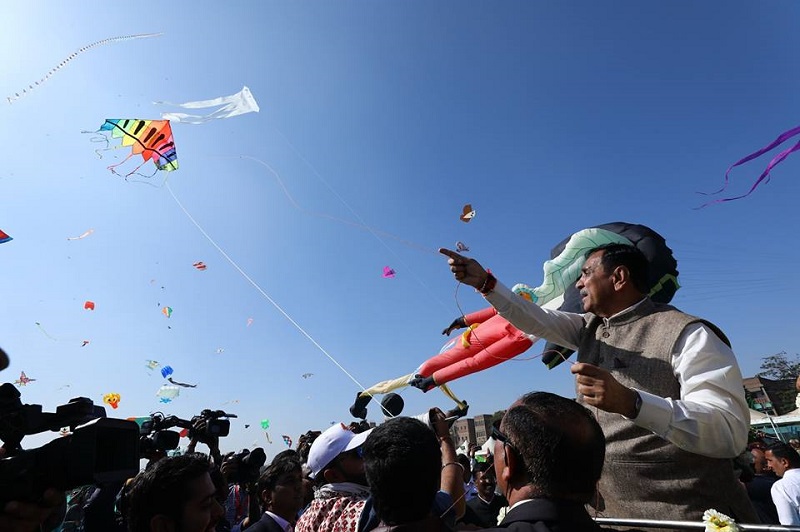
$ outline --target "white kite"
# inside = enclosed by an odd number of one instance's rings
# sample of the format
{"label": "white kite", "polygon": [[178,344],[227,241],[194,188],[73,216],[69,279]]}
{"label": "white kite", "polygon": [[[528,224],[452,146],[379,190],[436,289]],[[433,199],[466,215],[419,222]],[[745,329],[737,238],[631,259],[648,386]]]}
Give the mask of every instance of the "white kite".
{"label": "white kite", "polygon": [[177,104],[161,101],[154,102],[154,104],[171,105],[188,109],[200,109],[220,106],[218,109],[207,115],[202,115],[182,113],[162,113],[161,118],[175,122],[191,124],[201,124],[216,119],[222,119],[253,112],[259,112],[259,107],[248,87],[244,86],[240,92],[232,95],[219,97],[211,100],[196,101]]}

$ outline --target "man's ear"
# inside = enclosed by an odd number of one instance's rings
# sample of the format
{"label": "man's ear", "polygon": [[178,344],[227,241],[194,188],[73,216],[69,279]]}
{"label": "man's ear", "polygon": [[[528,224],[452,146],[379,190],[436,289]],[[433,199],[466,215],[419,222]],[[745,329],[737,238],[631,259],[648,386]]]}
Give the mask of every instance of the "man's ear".
{"label": "man's ear", "polygon": [[625,266],[620,265],[614,268],[611,277],[614,284],[615,290],[620,290],[627,284],[631,283],[631,277],[629,269]]}
{"label": "man's ear", "polygon": [[345,480],[342,474],[337,468],[333,467],[328,467],[323,473],[323,477],[327,483],[335,483],[342,482]]}
{"label": "man's ear", "polygon": [[515,452],[509,450],[508,446],[504,444],[503,448],[504,460],[505,466],[501,472],[495,472],[498,476],[502,478],[507,486],[513,486],[512,479],[517,476],[520,465],[520,461]]}
{"label": "man's ear", "polygon": [[174,521],[170,518],[162,514],[159,514],[152,517],[150,523],[150,528],[151,532],[175,532],[175,525]]}

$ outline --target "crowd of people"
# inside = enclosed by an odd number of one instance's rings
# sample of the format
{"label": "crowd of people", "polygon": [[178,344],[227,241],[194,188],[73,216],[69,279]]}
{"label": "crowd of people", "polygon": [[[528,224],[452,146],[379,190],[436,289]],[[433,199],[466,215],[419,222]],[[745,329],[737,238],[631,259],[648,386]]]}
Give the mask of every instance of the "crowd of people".
{"label": "crowd of people", "polygon": [[[252,478],[232,477],[242,458],[234,455],[213,460],[197,452],[155,460],[125,486],[99,487],[84,506],[82,527],[89,532],[97,515],[105,515],[104,530],[151,531],[193,531],[230,530],[320,532],[492,530],[595,531],[602,529],[593,517],[697,521],[711,508],[741,523],[800,524],[800,455],[789,443],[748,444],[749,417],[740,370],[725,334],[711,322],[649,300],[645,287],[647,261],[636,247],[613,243],[588,252],[577,285],[585,312],[579,314],[544,309],[511,292],[475,260],[443,249],[456,280],[476,288],[514,327],[577,351],[578,361],[574,365],[576,400],[545,392],[529,392],[511,404],[493,428],[487,461],[457,454],[446,414],[434,407],[424,421],[399,415],[365,431],[363,425],[335,424],[323,432],[308,432],[295,449],[278,454]],[[52,530],[62,519],[64,502],[57,492],[48,492],[40,502],[8,502],[0,516],[0,529],[17,531]],[[735,467],[735,460],[748,450],[752,460],[750,475]]]}

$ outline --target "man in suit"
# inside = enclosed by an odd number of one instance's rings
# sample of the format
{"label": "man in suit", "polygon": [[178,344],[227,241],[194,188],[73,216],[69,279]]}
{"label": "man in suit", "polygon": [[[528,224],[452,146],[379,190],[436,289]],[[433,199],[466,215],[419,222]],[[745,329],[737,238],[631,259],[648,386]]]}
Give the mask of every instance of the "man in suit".
{"label": "man in suit", "polygon": [[602,429],[589,411],[574,401],[546,392],[532,392],[523,396],[508,409],[498,428],[493,428],[494,450],[494,466],[500,491],[508,501],[509,508],[498,527],[489,529],[494,531],[581,532],[597,532],[602,530],[587,512],[585,505],[592,500],[603,468],[605,452],[605,441]]}
{"label": "man in suit", "polygon": [[263,513],[260,519],[246,530],[254,532],[292,532],[297,519],[297,515],[303,504],[304,496],[302,470],[299,460],[291,456],[278,459],[269,465],[259,478],[257,484],[257,491]]}

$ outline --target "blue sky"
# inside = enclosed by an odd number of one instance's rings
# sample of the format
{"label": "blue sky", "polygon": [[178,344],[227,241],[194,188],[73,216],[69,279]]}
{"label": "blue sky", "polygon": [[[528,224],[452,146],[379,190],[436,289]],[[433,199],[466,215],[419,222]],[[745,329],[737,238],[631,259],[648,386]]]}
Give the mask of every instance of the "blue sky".
{"label": "blue sky", "polygon": [[[781,351],[798,352],[792,266],[796,264],[800,155],[776,168],[771,181],[746,199],[696,210],[705,199],[695,192],[719,189],[727,165],[764,145],[800,120],[797,20],[800,7],[795,1],[409,2],[240,2],[235,9],[223,2],[113,3],[7,2],[0,40],[0,96],[11,95],[41,77],[76,49],[107,37],[160,32],[160,37],[107,44],[79,55],[29,95],[0,107],[0,142],[6,152],[0,170],[0,227],[15,239],[0,246],[0,343],[13,359],[3,378],[12,382],[22,370],[37,381],[21,389],[23,401],[52,409],[76,395],[101,403],[104,392],[123,395],[116,417],[141,416],[157,410],[187,418],[206,408],[222,408],[239,415],[222,449],[267,444],[258,422],[271,419],[271,456],[283,449],[280,434],[292,436],[350,419],[346,409],[360,388],[328,355],[363,386],[410,372],[445,343],[440,331],[458,315],[486,304],[470,289],[459,290],[437,248],[461,241],[504,282],[538,284],[551,248],[570,233],[613,220],[645,224],[664,235],[677,257],[682,287],[673,302],[683,310],[712,320],[730,336],[746,377],[758,371],[762,357]],[[156,118],[166,109],[150,102],[203,100],[236,92],[248,85],[262,112],[201,125],[172,125],[181,169],[147,184],[127,182],[105,168],[127,154],[121,150],[97,157],[91,134],[107,118]],[[476,415],[502,409],[527,390],[545,390],[572,396],[573,381],[564,364],[550,372],[537,359],[512,361],[452,383]],[[147,358],[172,366],[176,380],[199,384],[167,406],[154,396],[164,379],[144,369]],[[440,392],[403,391],[407,414],[453,404]],[[729,191],[746,192],[769,158],[735,169]],[[228,257],[297,323],[292,324],[204,237],[168,190]],[[465,202],[478,212],[468,225],[458,219]],[[395,279],[381,278],[386,264],[397,270]],[[91,228],[95,233],[81,240],[67,241]],[[82,309],[86,299],[97,303],[94,312]],[[191,266],[198,260],[209,265],[202,273]],[[168,320],[159,311],[164,305],[174,309]],[[54,437],[27,438],[28,445]],[[536,345],[522,359],[540,353]]]}

